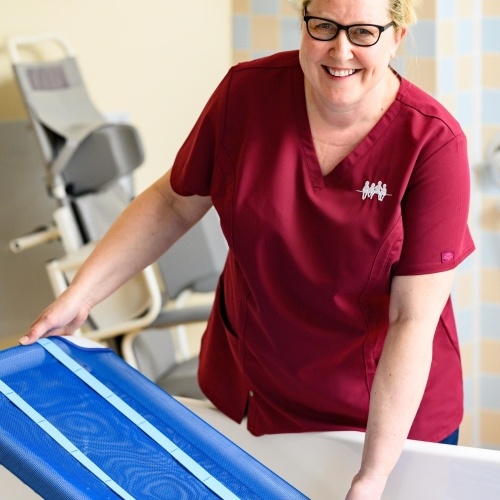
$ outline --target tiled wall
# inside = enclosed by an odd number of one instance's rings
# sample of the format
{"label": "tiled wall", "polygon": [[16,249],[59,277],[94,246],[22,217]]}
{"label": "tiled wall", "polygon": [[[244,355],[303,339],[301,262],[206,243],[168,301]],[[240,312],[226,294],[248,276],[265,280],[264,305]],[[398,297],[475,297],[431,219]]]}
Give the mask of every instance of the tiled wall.
{"label": "tiled wall", "polygon": [[[434,30],[434,43],[435,53],[434,62],[435,72],[434,76],[435,86],[433,93],[458,119],[467,135],[472,178],[472,187],[470,224],[478,251],[458,270],[454,296],[463,359],[465,394],[465,416],[461,429],[461,443],[466,444],[484,445],[481,428],[481,352],[480,317],[481,263],[481,232],[479,222],[479,202],[482,195],[473,173],[483,158],[480,104],[481,100],[481,71],[479,26],[481,13],[477,2],[466,1],[435,0],[428,12],[425,21],[430,30]],[[422,32],[418,41],[423,41]]]}
{"label": "tiled wall", "polygon": [[233,38],[234,60],[236,62],[253,59],[282,50],[289,50],[299,48],[300,24],[297,12],[288,0],[233,0]]}
{"label": "tiled wall", "polygon": [[[482,271],[481,276],[481,386],[482,390],[481,405],[481,439],[485,446],[500,448],[500,186],[494,183],[486,170],[479,182],[482,194],[480,206],[481,250]],[[482,0],[481,56],[482,68],[481,74],[482,84],[481,104],[482,142],[483,150],[487,150],[492,138],[500,132],[500,2],[496,0]]]}
{"label": "tiled wall", "polygon": [[[500,186],[494,186],[487,174],[479,172],[484,161],[486,145],[493,135],[500,131],[500,4],[497,0],[423,0],[419,13],[419,21],[412,29],[393,64],[405,76],[439,99],[457,117],[467,134],[473,186],[470,224],[478,249],[458,270],[455,289],[453,293],[462,349],[465,382],[466,414],[461,430],[461,444],[500,448]],[[299,16],[287,0],[233,0],[234,62],[251,59],[282,50],[293,49],[299,47],[300,27]]]}

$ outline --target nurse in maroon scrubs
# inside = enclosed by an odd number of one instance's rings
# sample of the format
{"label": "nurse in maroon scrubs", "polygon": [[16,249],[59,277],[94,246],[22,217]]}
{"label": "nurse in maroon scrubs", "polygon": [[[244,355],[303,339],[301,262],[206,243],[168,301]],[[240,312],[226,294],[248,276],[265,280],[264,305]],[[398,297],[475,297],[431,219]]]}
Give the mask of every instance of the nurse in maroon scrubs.
{"label": "nurse in maroon scrubs", "polygon": [[21,343],[30,343],[42,336],[72,333],[85,319],[92,307],[166,250],[214,205],[230,249],[201,348],[199,378],[203,393],[223,412],[238,422],[246,416],[248,429],[254,434],[347,430],[366,431],[363,458],[347,499],[379,499],[406,439],[455,442],[463,412],[462,375],[457,334],[450,296],[455,268],[475,249],[467,227],[469,200],[469,171],[465,136],[456,120],[435,100],[397,73],[390,64],[414,16],[413,0],[305,0],[302,4],[302,37],[300,49],[233,66],[215,91],[177,156],[173,168],[134,201],[100,243],[65,293],[35,321]]}

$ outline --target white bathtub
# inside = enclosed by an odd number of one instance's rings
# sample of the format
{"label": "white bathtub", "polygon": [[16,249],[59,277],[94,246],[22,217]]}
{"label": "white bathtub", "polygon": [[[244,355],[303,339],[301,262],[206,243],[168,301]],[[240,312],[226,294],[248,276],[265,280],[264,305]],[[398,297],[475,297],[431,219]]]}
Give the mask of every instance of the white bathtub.
{"label": "white bathtub", "polygon": [[[313,500],[344,500],[351,480],[359,467],[364,435],[356,432],[341,432],[275,435],[256,438],[247,432],[244,426],[234,423],[208,404],[202,402],[182,399],[184,404],[209,423]],[[500,500],[500,451],[443,445],[413,441],[407,441],[401,457],[388,483],[383,500]],[[0,467],[0,499],[5,500],[34,500],[40,498],[2,467]]]}
{"label": "white bathtub", "polygon": [[[195,401],[181,400],[184,404],[217,429],[313,500],[344,500],[352,478],[357,471],[360,463],[364,434],[357,432],[339,432],[275,435],[255,438],[244,427],[233,422],[207,404]],[[500,451],[428,443],[408,440],[401,457],[389,480],[383,500],[500,500]]]}

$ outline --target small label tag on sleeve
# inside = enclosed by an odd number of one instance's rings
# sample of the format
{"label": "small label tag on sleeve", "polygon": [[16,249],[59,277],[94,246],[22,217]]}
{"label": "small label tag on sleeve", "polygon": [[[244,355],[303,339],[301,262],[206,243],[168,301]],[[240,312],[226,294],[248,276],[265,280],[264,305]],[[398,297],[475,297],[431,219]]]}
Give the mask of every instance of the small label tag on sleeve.
{"label": "small label tag on sleeve", "polygon": [[455,257],[455,252],[451,251],[446,251],[441,253],[441,259],[442,263],[448,263],[453,261]]}

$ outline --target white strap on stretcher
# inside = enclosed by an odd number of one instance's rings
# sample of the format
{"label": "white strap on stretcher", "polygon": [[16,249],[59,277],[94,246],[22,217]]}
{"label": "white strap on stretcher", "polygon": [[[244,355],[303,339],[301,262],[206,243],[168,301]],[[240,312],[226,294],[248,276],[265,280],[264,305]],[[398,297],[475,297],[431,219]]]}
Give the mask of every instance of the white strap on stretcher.
{"label": "white strap on stretcher", "polygon": [[22,411],[61,446],[85,467],[124,500],[134,500],[134,497],[131,496],[116,483],[101,469],[82,452],[56,428],[32,407],[21,397],[6,384],[0,380],[0,391],[15,405]]}
{"label": "white strap on stretcher", "polygon": [[[143,417],[63,351],[54,343],[48,339],[41,339],[37,342],[48,352],[114,407],[171,455],[176,460],[208,488],[223,500],[239,500],[235,495],[174,443]],[[0,390],[17,406],[65,449],[71,454],[122,498],[128,500],[134,499],[82,453],[63,435],[2,381],[0,381]]]}

